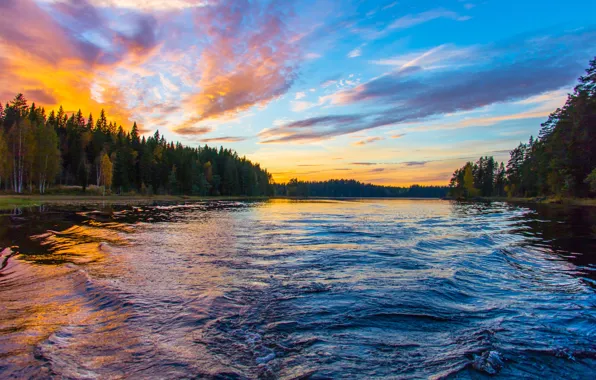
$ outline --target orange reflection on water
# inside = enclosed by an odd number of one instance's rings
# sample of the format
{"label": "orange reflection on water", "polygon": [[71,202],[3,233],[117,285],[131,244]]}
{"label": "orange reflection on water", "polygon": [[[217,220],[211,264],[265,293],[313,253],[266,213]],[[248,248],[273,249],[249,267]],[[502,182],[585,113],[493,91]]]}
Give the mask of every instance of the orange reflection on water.
{"label": "orange reflection on water", "polygon": [[42,246],[47,246],[49,251],[54,256],[30,256],[30,258],[40,260],[53,260],[58,259],[71,261],[78,264],[100,261],[105,258],[105,254],[110,248],[110,246],[124,246],[128,244],[126,240],[120,234],[121,229],[116,229],[117,223],[110,223],[108,228],[97,228],[102,224],[98,222],[90,221],[91,226],[77,225],[71,227],[61,232],[51,231],[47,233],[30,237],[34,240],[39,240]]}
{"label": "orange reflection on water", "polygon": [[94,305],[83,302],[81,288],[85,286],[87,278],[84,273],[73,267],[49,265],[37,265],[23,261],[19,258],[12,258],[0,276],[0,285],[4,289],[0,294],[0,301],[3,324],[2,334],[0,342],[2,356],[9,358],[10,362],[21,368],[25,368],[29,365],[36,365],[36,357],[48,355],[47,350],[61,350],[60,335],[70,328],[83,328],[94,324],[103,326],[102,330],[94,344],[104,344],[106,340],[116,342],[122,337],[115,337],[111,332],[118,333],[117,327],[123,324],[117,321],[126,318],[126,312],[107,310],[95,310]]}

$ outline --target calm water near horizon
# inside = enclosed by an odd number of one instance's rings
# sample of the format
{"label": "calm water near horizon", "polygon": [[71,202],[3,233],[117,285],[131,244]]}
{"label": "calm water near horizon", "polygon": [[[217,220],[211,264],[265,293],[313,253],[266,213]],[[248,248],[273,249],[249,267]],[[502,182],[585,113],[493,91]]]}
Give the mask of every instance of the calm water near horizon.
{"label": "calm water near horizon", "polygon": [[57,378],[66,379],[119,378],[160,379],[195,378],[241,379],[248,378],[314,379],[337,378],[544,378],[591,379],[596,370],[596,208],[470,203],[430,200],[369,200],[356,201],[310,200],[276,200],[252,202],[219,201],[153,206],[49,206],[23,210],[22,215],[0,215],[0,250],[10,245],[17,252],[0,271],[0,378]]}

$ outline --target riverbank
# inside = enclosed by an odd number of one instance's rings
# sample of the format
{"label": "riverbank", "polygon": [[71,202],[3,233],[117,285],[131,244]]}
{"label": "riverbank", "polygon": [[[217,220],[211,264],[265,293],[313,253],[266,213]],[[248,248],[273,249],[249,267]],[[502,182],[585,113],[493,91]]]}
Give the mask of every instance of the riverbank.
{"label": "riverbank", "polygon": [[[105,196],[97,195],[62,195],[0,195],[0,210],[9,210],[18,207],[33,207],[47,204],[72,205],[93,203],[120,204],[150,204],[154,202],[185,202],[218,201],[262,200],[271,199],[300,199],[321,200],[325,199],[348,200],[363,199],[361,198],[300,197],[276,196],[272,197],[256,196],[189,196],[155,195],[151,196],[137,195],[109,195]],[[511,198],[505,197],[477,197],[469,201],[494,202],[506,202],[520,204],[540,204],[596,207],[596,199],[584,198],[549,198],[545,197],[525,198],[515,197]],[[403,198],[374,198],[378,199],[405,199]],[[411,199],[435,199],[433,198],[407,198]],[[448,198],[443,198],[447,200],[455,200]]]}
{"label": "riverbank", "polygon": [[497,201],[521,204],[535,204],[554,205],[577,206],[587,206],[596,207],[596,199],[592,198],[572,198],[550,197],[525,197],[527,198],[519,197],[478,197],[471,200],[486,201],[490,202]]}
{"label": "riverbank", "polygon": [[93,203],[102,203],[119,205],[128,204],[150,204],[154,202],[189,202],[212,201],[235,201],[258,200],[276,199],[299,200],[321,200],[354,201],[362,199],[377,199],[381,200],[394,199],[422,200],[437,199],[440,198],[413,198],[389,197],[385,198],[377,197],[368,198],[364,197],[321,197],[315,196],[311,197],[293,196],[189,196],[155,195],[151,196],[141,195],[110,195],[104,196],[93,194],[86,195],[80,194],[49,194],[44,195],[0,195],[0,210],[8,210],[18,207],[33,207],[45,204],[79,205]]}
{"label": "riverbank", "polygon": [[259,196],[182,196],[160,195],[153,196],[133,195],[129,196],[109,195],[105,196],[95,195],[0,195],[0,210],[5,210],[12,209],[16,207],[32,207],[47,204],[71,205],[89,203],[126,204],[149,204],[155,202],[170,202],[228,200],[228,201],[241,200],[264,200],[270,198]]}

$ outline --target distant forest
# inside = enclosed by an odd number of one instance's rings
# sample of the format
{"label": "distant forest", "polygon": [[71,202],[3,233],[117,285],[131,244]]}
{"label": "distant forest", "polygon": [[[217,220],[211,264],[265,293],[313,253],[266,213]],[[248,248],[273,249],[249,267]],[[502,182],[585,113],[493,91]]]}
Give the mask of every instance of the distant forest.
{"label": "distant forest", "polygon": [[550,196],[585,197],[596,195],[596,58],[590,62],[586,75],[579,78],[579,83],[568,97],[564,106],[553,112],[541,127],[538,138],[530,137],[528,144],[522,143],[511,151],[509,160],[506,166],[502,163],[498,164],[492,157],[482,157],[476,163],[470,162],[455,171],[450,183],[450,194],[458,199],[477,196],[499,196],[522,197]]}
{"label": "distant forest", "polygon": [[410,187],[402,187],[382,186],[370,184],[366,184],[353,180],[332,180],[317,182],[308,182],[292,179],[286,184],[274,184],[275,188],[276,194],[281,195],[304,197],[400,197],[423,198],[438,198],[445,197],[450,189],[446,186],[424,186],[414,185]]}
{"label": "distant forest", "polygon": [[245,195],[250,196],[273,195],[272,176],[257,164],[239,156],[232,150],[205,146],[197,148],[186,147],[179,143],[168,142],[157,131],[151,138],[140,137],[136,122],[129,133],[109,120],[103,110],[96,121],[91,114],[86,119],[80,110],[69,117],[61,106],[58,112],[51,111],[48,115],[44,109],[28,103],[23,95],[19,94],[4,107],[0,103],[0,189],[17,193],[34,192],[44,193],[53,184],[82,186],[83,191],[92,184],[119,193],[211,195]]}
{"label": "distant forest", "polygon": [[69,116],[62,107],[47,114],[44,108],[29,104],[23,94],[18,94],[13,100],[0,107],[0,188],[8,192],[23,193],[45,193],[55,184],[66,186],[80,186],[84,192],[89,186],[120,194],[137,193],[148,195],[157,194],[274,196],[371,197],[441,197],[446,195],[448,187],[427,187],[415,186],[408,188],[380,186],[365,184],[352,180],[332,180],[325,182],[302,182],[295,179],[286,184],[274,184],[271,175],[264,169],[229,149],[205,146],[196,148],[187,147],[179,143],[169,142],[157,132],[151,137],[141,137],[136,122],[129,133],[109,120],[103,110],[95,121],[92,114],[85,118],[81,110]]}

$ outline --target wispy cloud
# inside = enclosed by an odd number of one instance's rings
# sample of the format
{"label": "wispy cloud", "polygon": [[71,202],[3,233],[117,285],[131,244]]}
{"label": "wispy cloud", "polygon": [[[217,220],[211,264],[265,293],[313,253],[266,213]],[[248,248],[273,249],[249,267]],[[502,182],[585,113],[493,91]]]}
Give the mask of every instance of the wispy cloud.
{"label": "wispy cloud", "polygon": [[433,125],[423,125],[405,128],[405,130],[416,132],[442,130],[451,130],[474,127],[482,127],[491,126],[501,122],[516,120],[532,119],[537,118],[545,118],[552,112],[552,108],[548,110],[533,110],[525,112],[513,113],[504,115],[467,118],[460,121],[448,123],[444,123]]}
{"label": "wispy cloud", "polygon": [[398,5],[399,3],[398,1],[394,1],[394,2],[388,4],[383,7],[382,10],[387,10],[392,8]]}
{"label": "wispy cloud", "polygon": [[201,78],[198,84],[200,92],[189,101],[201,119],[209,119],[233,116],[256,105],[264,105],[286,93],[294,82],[300,56],[298,44],[291,43],[292,33],[288,29],[286,21],[286,5],[266,5],[246,0],[223,0],[214,5],[200,8],[196,12],[196,24],[200,34],[204,35],[210,45],[201,53]]}
{"label": "wispy cloud", "polygon": [[202,135],[211,132],[213,129],[210,127],[200,127],[186,126],[182,126],[173,130],[176,134],[183,135],[191,136]]}
{"label": "wispy cloud", "polygon": [[322,88],[326,88],[333,85],[338,82],[341,77],[340,73],[327,78],[321,82],[321,86]]}
{"label": "wispy cloud", "polygon": [[164,88],[168,90],[168,91],[175,92],[179,91],[179,86],[178,86],[175,84],[163,74],[161,73],[159,74],[160,80]]}
{"label": "wispy cloud", "polygon": [[231,143],[236,142],[240,142],[245,141],[249,139],[249,137],[233,136],[221,136],[223,137],[206,138],[202,138],[199,140],[206,143],[210,143],[214,142],[219,143],[226,142]]}
{"label": "wispy cloud", "polygon": [[375,142],[384,140],[384,138],[382,137],[370,137],[365,139],[364,139],[354,143],[353,145],[357,146],[361,146],[370,144]]}
{"label": "wispy cloud", "polygon": [[349,52],[347,56],[349,58],[356,58],[361,56],[362,54],[362,47],[357,47]]}
{"label": "wispy cloud", "polygon": [[[332,115],[330,116],[315,117],[298,121],[291,122],[286,124],[266,129],[260,132],[259,135],[262,139],[266,139],[262,143],[267,144],[293,141],[298,142],[308,142],[319,141],[325,136],[325,132],[319,129],[324,128],[328,129],[331,135],[338,124],[344,124],[349,125],[363,118],[358,115]],[[316,132],[313,127],[319,128]]]}
{"label": "wispy cloud", "polygon": [[291,110],[294,112],[302,112],[317,106],[320,105],[318,102],[300,101],[291,101]]}
{"label": "wispy cloud", "polygon": [[[160,0],[141,0],[143,1],[135,0],[87,0],[96,7],[115,8],[122,8],[134,10],[151,11],[163,11],[180,10],[188,8],[193,8],[207,6],[210,2],[206,0],[170,0],[166,1]],[[64,0],[40,0],[49,3],[55,3],[64,2]]]}
{"label": "wispy cloud", "polygon": [[403,162],[403,165],[408,166],[423,166],[430,162],[431,161],[409,161],[407,162]]}
{"label": "wispy cloud", "polygon": [[[333,114],[314,117],[269,129],[266,137],[266,143],[319,141],[364,130],[423,120],[435,116],[476,109],[497,103],[518,101],[569,86],[582,71],[576,56],[587,56],[583,43],[596,37],[596,32],[583,30],[564,36],[566,46],[576,46],[577,50],[560,51],[555,49],[563,37],[557,36],[542,40],[539,45],[533,40],[520,41],[516,46],[507,45],[509,50],[499,47],[504,53],[493,66],[483,64],[466,70],[465,76],[459,69],[430,71],[424,79],[399,71],[380,76],[353,88],[346,89],[334,94],[327,100],[332,104],[338,106],[368,105],[374,107],[372,111],[355,114]],[[532,55],[528,58],[522,53],[532,44]],[[535,115],[517,115],[525,118],[542,115],[545,111],[537,110]],[[387,105],[383,110],[378,110],[379,105]],[[503,56],[512,56],[510,60],[503,60]],[[487,123],[498,121],[492,117]],[[485,48],[492,49],[493,45]]]}
{"label": "wispy cloud", "polygon": [[402,17],[398,19],[391,24],[389,28],[392,29],[401,29],[410,28],[436,19],[443,18],[459,21],[465,21],[471,18],[468,16],[461,16],[455,12],[442,9],[434,9],[422,13],[414,14],[410,14]]}
{"label": "wispy cloud", "polygon": [[477,47],[471,47],[459,48],[453,45],[448,44],[444,44],[426,50],[411,52],[403,55],[390,58],[373,61],[374,64],[392,66],[399,71],[404,71],[408,70],[411,72],[419,70],[448,69],[460,68],[463,66],[469,66],[481,59],[487,59],[486,52],[480,53]]}

